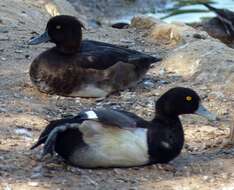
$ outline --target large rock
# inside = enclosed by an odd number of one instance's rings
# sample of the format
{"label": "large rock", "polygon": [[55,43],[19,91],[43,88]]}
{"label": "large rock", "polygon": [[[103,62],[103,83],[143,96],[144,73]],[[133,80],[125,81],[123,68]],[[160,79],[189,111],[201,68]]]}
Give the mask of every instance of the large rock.
{"label": "large rock", "polygon": [[197,30],[185,24],[181,23],[175,23],[169,24],[162,21],[153,17],[141,16],[137,16],[133,18],[131,22],[131,26],[137,28],[142,29],[146,29],[149,31],[148,34],[150,40],[152,41],[156,41],[161,44],[164,44],[169,45],[174,47],[175,46],[181,45],[195,41],[200,38],[204,39],[209,38],[208,34],[206,32],[200,31]]}
{"label": "large rock", "polygon": [[45,10],[49,13],[49,15],[53,17],[53,16],[62,15],[69,15],[74,16],[78,18],[83,22],[86,23],[86,19],[88,19],[83,15],[85,14],[79,14],[75,9],[68,1],[60,0],[40,0],[39,2],[43,7],[44,5]]}
{"label": "large rock", "polygon": [[217,89],[222,89],[231,94],[234,94],[234,49],[231,49],[221,42],[209,36],[206,32],[202,32],[184,24],[169,24],[153,18],[141,17],[137,17],[132,20],[132,26],[141,29],[146,29],[149,41],[157,43],[164,41],[167,46],[171,47],[162,62],[160,68],[173,75],[180,76],[187,80],[189,80],[193,83],[204,83]]}
{"label": "large rock", "polygon": [[175,75],[179,75],[185,78],[190,79],[197,82],[204,82],[212,84],[220,85],[224,87],[233,91],[234,93],[234,50],[219,42],[212,40],[201,40],[195,41],[179,47],[171,51],[164,60],[162,64],[164,69],[168,72],[174,73]]}

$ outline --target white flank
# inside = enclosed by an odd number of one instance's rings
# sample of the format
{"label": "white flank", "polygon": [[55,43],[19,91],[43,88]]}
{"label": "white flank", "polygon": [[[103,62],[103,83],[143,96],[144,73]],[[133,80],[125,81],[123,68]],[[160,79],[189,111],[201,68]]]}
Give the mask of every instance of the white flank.
{"label": "white flank", "polygon": [[76,90],[69,95],[69,96],[78,97],[76,96],[83,97],[94,97],[98,98],[105,97],[110,93],[106,91],[108,90],[106,88],[105,90],[100,88],[99,88],[94,85],[91,84],[84,87],[79,88],[81,89]]}
{"label": "white flank", "polygon": [[80,166],[87,167],[124,167],[137,166],[147,164],[149,159],[147,141],[147,130],[142,128],[134,129],[123,129],[106,125],[105,126],[98,122],[93,121],[89,120],[84,122],[79,128],[83,135],[83,139],[88,146],[84,149],[79,149],[70,157],[70,161],[75,164]]}

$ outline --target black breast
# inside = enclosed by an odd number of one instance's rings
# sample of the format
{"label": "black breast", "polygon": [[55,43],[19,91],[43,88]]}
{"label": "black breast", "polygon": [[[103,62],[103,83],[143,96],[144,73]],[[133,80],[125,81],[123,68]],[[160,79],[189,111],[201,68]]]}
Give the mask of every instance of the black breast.
{"label": "black breast", "polygon": [[150,127],[148,131],[148,145],[149,149],[150,161],[152,163],[166,163],[172,160],[179,155],[182,149],[184,142],[184,134],[181,123],[180,123],[179,119],[175,119],[177,120],[165,121],[159,121],[155,124]]}
{"label": "black breast", "polygon": [[62,133],[58,134],[56,141],[55,147],[55,151],[61,156],[65,159],[68,160],[69,160],[69,156],[71,156],[74,151],[82,147],[87,146],[83,140],[82,135],[82,133],[77,129],[68,129]]}

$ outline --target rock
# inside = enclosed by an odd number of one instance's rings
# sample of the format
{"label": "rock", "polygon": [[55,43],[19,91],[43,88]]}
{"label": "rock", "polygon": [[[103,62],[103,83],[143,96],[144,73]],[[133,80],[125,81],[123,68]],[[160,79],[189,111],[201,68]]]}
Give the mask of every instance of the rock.
{"label": "rock", "polygon": [[64,15],[69,15],[76,16],[80,20],[85,23],[87,23],[86,17],[78,13],[75,9],[68,1],[60,0],[48,0],[44,2],[43,3],[46,10],[51,16]]}
{"label": "rock", "polygon": [[48,13],[52,16],[55,16],[60,15],[60,10],[59,12],[58,8],[54,3],[50,2],[46,4],[45,3],[45,8]]}
{"label": "rock", "polygon": [[18,135],[31,138],[32,137],[32,133],[26,128],[19,127],[15,129],[14,128],[14,132]]}
{"label": "rock", "polygon": [[4,27],[0,27],[0,33],[8,33],[10,31],[8,29]]}
{"label": "rock", "polygon": [[131,187],[127,190],[138,190],[138,188],[136,187]]}
{"label": "rock", "polygon": [[154,87],[154,82],[153,82],[150,80],[144,80],[143,82],[144,86],[146,89],[150,89]]}
{"label": "rock", "polygon": [[122,29],[126,29],[129,28],[129,24],[124,22],[118,22],[111,25],[112,28]]}
{"label": "rock", "polygon": [[15,50],[15,53],[23,53],[23,50]]}
{"label": "rock", "polygon": [[59,14],[64,14],[73,15],[73,16],[77,15],[77,13],[72,5],[66,1],[62,0],[49,0],[44,2],[46,3],[44,4],[45,8],[50,15],[52,16],[61,15]]}
{"label": "rock", "polygon": [[34,173],[29,177],[32,179],[41,178],[42,176],[42,174],[40,173]]}
{"label": "rock", "polygon": [[[230,143],[234,144],[234,126],[233,124],[230,129]],[[234,122],[232,123],[234,124]]]}
{"label": "rock", "polygon": [[162,21],[158,19],[152,17],[142,16],[138,16],[133,18],[131,22],[131,26],[134,27],[141,29],[147,29],[149,30],[148,34],[150,42],[151,41],[162,43],[167,45],[176,46],[186,44],[186,43],[195,41],[199,39],[204,39],[209,38],[208,34],[205,32],[199,31],[185,24],[181,23],[175,23],[169,24]]}
{"label": "rock", "polygon": [[146,16],[140,15],[142,16],[137,16],[133,17],[133,20],[132,18],[130,26],[133,27],[141,29],[150,29],[154,26],[159,24],[163,22],[161,21],[160,20],[153,17]]}
{"label": "rock", "polygon": [[29,183],[28,181],[28,185],[34,187],[36,187],[40,184],[37,182],[30,181]]}
{"label": "rock", "polygon": [[4,183],[3,187],[4,185],[3,190],[12,190],[12,188],[8,185],[10,184]]}
{"label": "rock", "polygon": [[144,30],[149,41],[156,43],[164,44],[173,48],[166,56],[163,60],[160,68],[152,68],[156,70],[159,69],[158,74],[162,70],[172,75],[181,77],[196,84],[200,83],[201,85],[205,81],[207,85],[213,86],[216,92],[220,91],[224,91],[228,94],[234,95],[234,50],[217,40],[209,36],[206,32],[197,30],[185,24],[177,23],[168,24],[152,17],[139,16],[132,19],[131,26]]}
{"label": "rock", "polygon": [[9,39],[10,38],[6,35],[0,33],[0,41],[8,41]]}
{"label": "rock", "polygon": [[183,39],[181,34],[185,31],[186,31],[186,28],[184,27],[178,27],[177,25],[173,24],[160,23],[160,24],[154,26],[152,29],[150,38],[154,41],[159,41],[165,43],[163,44],[175,45],[182,44],[186,42]]}
{"label": "rock", "polygon": [[191,42],[193,43],[188,43],[175,49],[170,53],[168,55],[162,62],[164,69],[168,72],[174,73],[175,75],[179,75],[187,79],[193,80],[197,82],[204,82],[212,84],[220,85],[234,92],[234,50],[217,41],[210,39],[202,40]]}

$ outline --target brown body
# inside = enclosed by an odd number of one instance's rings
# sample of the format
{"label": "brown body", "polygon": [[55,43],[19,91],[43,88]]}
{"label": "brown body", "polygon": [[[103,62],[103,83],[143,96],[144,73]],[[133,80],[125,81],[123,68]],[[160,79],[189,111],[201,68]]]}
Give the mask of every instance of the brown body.
{"label": "brown body", "polygon": [[64,96],[97,97],[104,97],[109,94],[116,91],[121,90],[133,85],[140,80],[142,76],[146,73],[150,65],[149,63],[146,64],[142,63],[143,67],[139,67],[134,64],[124,62],[120,58],[120,61],[104,69],[99,69],[98,65],[103,63],[96,63],[96,68],[88,67],[89,63],[90,64],[95,60],[92,55],[84,55],[82,52],[67,56],[60,54],[55,48],[44,52],[35,59],[31,65],[30,70],[30,77],[33,84],[37,87],[39,91],[50,94],[55,94]]}
{"label": "brown body", "polygon": [[147,71],[152,63],[160,61],[160,59],[132,50],[101,42],[86,40],[82,40],[82,24],[74,17],[64,15],[51,18],[47,25],[45,33],[30,41],[29,44],[34,45],[47,41],[53,42],[57,45],[41,54],[32,62],[30,69],[30,74],[31,80],[38,90],[45,93],[76,97],[76,96],[85,97],[104,97],[113,92],[121,90],[133,85],[140,80]]}

